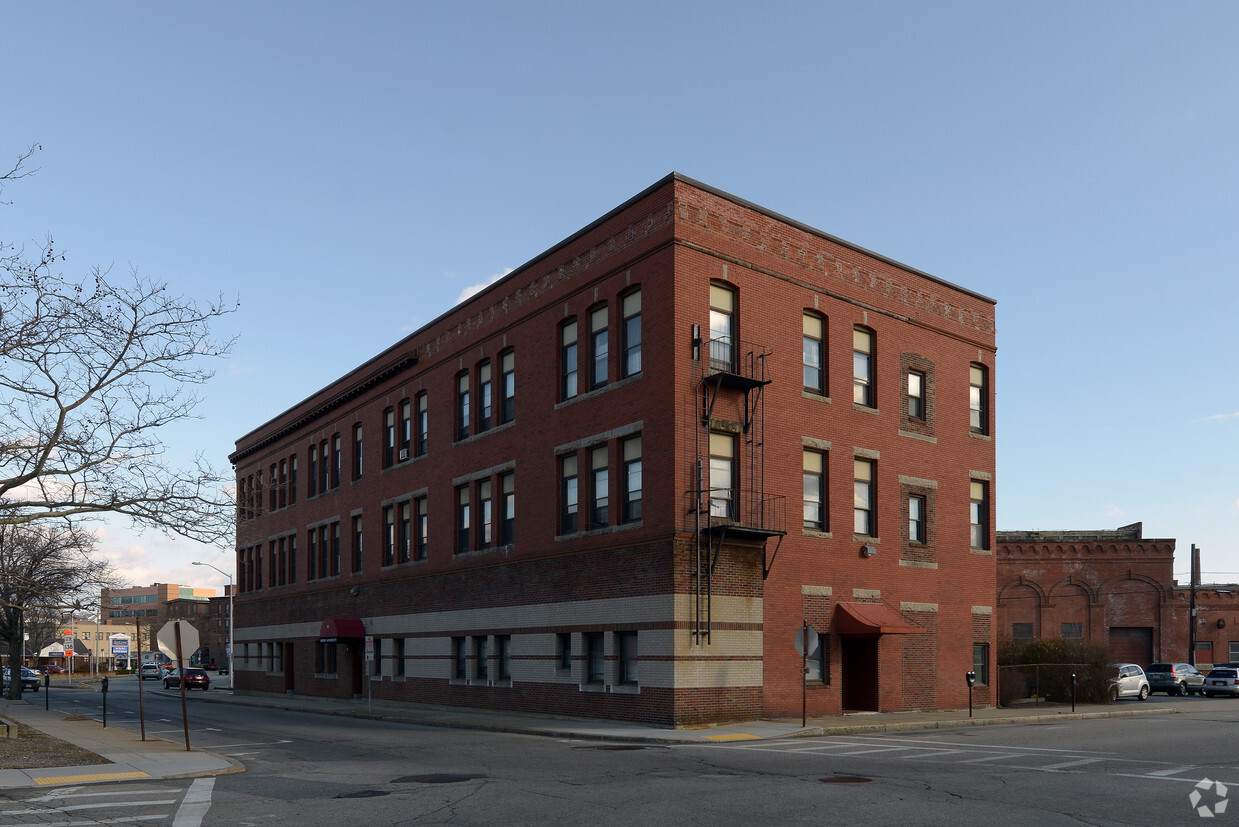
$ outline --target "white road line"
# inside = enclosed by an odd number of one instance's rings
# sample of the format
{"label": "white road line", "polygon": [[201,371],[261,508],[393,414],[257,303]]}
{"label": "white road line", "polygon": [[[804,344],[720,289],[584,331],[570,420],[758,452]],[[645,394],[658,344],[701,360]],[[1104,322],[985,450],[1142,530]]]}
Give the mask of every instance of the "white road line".
{"label": "white road line", "polygon": [[1198,769],[1196,766],[1186,766],[1170,769],[1152,771],[1146,774],[1152,776],[1169,776],[1178,775],[1179,773],[1186,772]]}
{"label": "white road line", "polygon": [[[116,803],[110,802],[102,802],[104,803],[75,805],[54,808],[54,810],[65,813],[84,810],[108,808],[116,807]],[[171,804],[177,803],[175,798],[167,800],[143,801],[127,802],[125,806],[151,806]],[[3,815],[26,815],[46,813],[47,809],[32,809],[30,810],[15,810],[5,811]]]}
{"label": "white road line", "polygon": [[199,827],[202,821],[210,807],[214,782],[214,778],[200,778],[194,780],[183,798],[172,823],[174,827]]}
{"label": "white road line", "polygon": [[1063,762],[1055,764],[1041,766],[1040,769],[1045,771],[1060,770],[1097,763],[1106,759],[1096,758],[1087,758],[1074,761]]}
{"label": "white road line", "polygon": [[947,755],[958,754],[967,752],[967,750],[957,749],[949,749],[947,750],[937,750],[927,751],[921,754],[918,754],[906,756],[905,760],[918,760],[924,758],[939,758]]}
{"label": "white road line", "polygon": [[962,760],[958,763],[979,763],[998,760],[1002,760],[1016,758],[1027,758],[1032,757],[1024,753],[997,753],[975,758]]}
{"label": "white road line", "polygon": [[867,749],[836,753],[831,753],[832,756],[845,757],[866,755],[908,750],[912,747],[898,746],[893,746],[889,747],[875,747]]}
{"label": "white road line", "polygon": [[31,799],[27,799],[27,803],[44,803],[72,798],[117,796],[130,797],[136,794],[163,793],[162,789],[152,788],[148,789],[131,787],[117,791],[93,791],[93,789],[80,787],[68,787]]}
{"label": "white road line", "polygon": [[39,827],[95,827],[95,825],[127,824],[144,821],[164,820],[165,815],[149,815],[147,816],[133,816],[110,819],[83,821],[49,822],[39,822]]}

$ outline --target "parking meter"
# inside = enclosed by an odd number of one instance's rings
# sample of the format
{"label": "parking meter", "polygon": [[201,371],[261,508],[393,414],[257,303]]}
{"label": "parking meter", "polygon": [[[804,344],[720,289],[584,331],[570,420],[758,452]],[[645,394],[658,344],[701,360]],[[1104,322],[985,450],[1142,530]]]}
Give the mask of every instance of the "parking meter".
{"label": "parking meter", "polygon": [[976,672],[972,670],[966,671],[966,682],[968,687],[969,707],[969,718],[972,718],[973,714],[973,702],[972,693],[973,687],[976,681]]}
{"label": "parking meter", "polygon": [[50,711],[50,674],[45,672],[43,676],[44,684],[45,709]]}
{"label": "parking meter", "polygon": [[109,680],[107,676],[101,678],[101,691],[103,696],[102,701],[102,724],[105,729],[107,725],[107,695],[109,684]]}
{"label": "parking meter", "polygon": [[101,691],[106,694],[108,692],[109,684],[109,678],[104,676],[101,681]]}

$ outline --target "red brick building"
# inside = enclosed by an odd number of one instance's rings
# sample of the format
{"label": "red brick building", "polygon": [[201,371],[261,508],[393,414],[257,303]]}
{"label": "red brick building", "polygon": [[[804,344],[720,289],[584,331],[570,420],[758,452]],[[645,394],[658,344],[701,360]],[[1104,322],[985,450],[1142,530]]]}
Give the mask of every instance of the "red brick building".
{"label": "red brick building", "polygon": [[[238,520],[235,677],[238,689],[505,708],[628,719],[673,726],[765,716],[820,714],[856,709],[958,708],[968,703],[965,672],[979,672],[975,703],[988,703],[994,594],[994,301],[674,173],[237,442]],[[807,622],[819,635],[805,671],[794,638]]]}
{"label": "red brick building", "polygon": [[1239,586],[1198,585],[1195,591],[1196,621],[1195,653],[1192,649],[1191,628],[1193,589],[1173,578],[1176,540],[1144,538],[1140,522],[1113,530],[1091,531],[998,531],[996,635],[1021,639],[1072,637],[1110,645],[1116,660],[1144,665],[1160,661],[1187,662],[1206,667],[1216,662],[1239,662]]}

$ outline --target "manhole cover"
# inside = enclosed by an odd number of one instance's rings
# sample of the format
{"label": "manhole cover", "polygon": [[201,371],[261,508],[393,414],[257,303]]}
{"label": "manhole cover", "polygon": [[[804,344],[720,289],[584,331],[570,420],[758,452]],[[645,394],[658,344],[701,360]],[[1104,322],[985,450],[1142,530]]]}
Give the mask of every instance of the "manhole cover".
{"label": "manhole cover", "polygon": [[417,775],[400,777],[393,780],[392,783],[412,783],[435,784],[445,784],[465,782],[482,778],[482,776],[458,774],[427,774],[423,775]]}
{"label": "manhole cover", "polygon": [[867,783],[871,782],[871,779],[859,777],[844,777],[828,777],[820,779],[823,783]]}
{"label": "manhole cover", "polygon": [[375,797],[379,797],[389,795],[387,791],[371,790],[362,790],[349,793],[345,793],[335,796],[336,799],[354,799]]}

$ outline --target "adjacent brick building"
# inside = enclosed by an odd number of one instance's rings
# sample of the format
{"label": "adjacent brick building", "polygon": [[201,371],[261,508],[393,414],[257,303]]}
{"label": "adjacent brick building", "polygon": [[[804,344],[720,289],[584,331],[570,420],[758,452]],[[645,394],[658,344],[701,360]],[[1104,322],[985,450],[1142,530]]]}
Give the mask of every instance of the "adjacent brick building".
{"label": "adjacent brick building", "polygon": [[[974,702],[988,704],[994,595],[994,301],[674,173],[241,439],[232,455],[239,495],[234,677],[240,690],[413,701],[611,717],[672,726],[768,716],[835,713],[848,709],[958,708],[968,704],[965,672],[980,673]],[[819,635],[806,669],[795,640],[807,623]]]}
{"label": "adjacent brick building", "polygon": [[1109,645],[1116,660],[1144,665],[1161,661],[1195,663],[1204,668],[1216,662],[1239,662],[1239,586],[1219,584],[1198,585],[1195,591],[1196,621],[1195,652],[1192,648],[1192,581],[1183,586],[1174,577],[1176,540],[1145,538],[1141,522],[1111,530],[1089,531],[997,531],[997,635],[1021,639],[1060,637],[1078,638]]}

